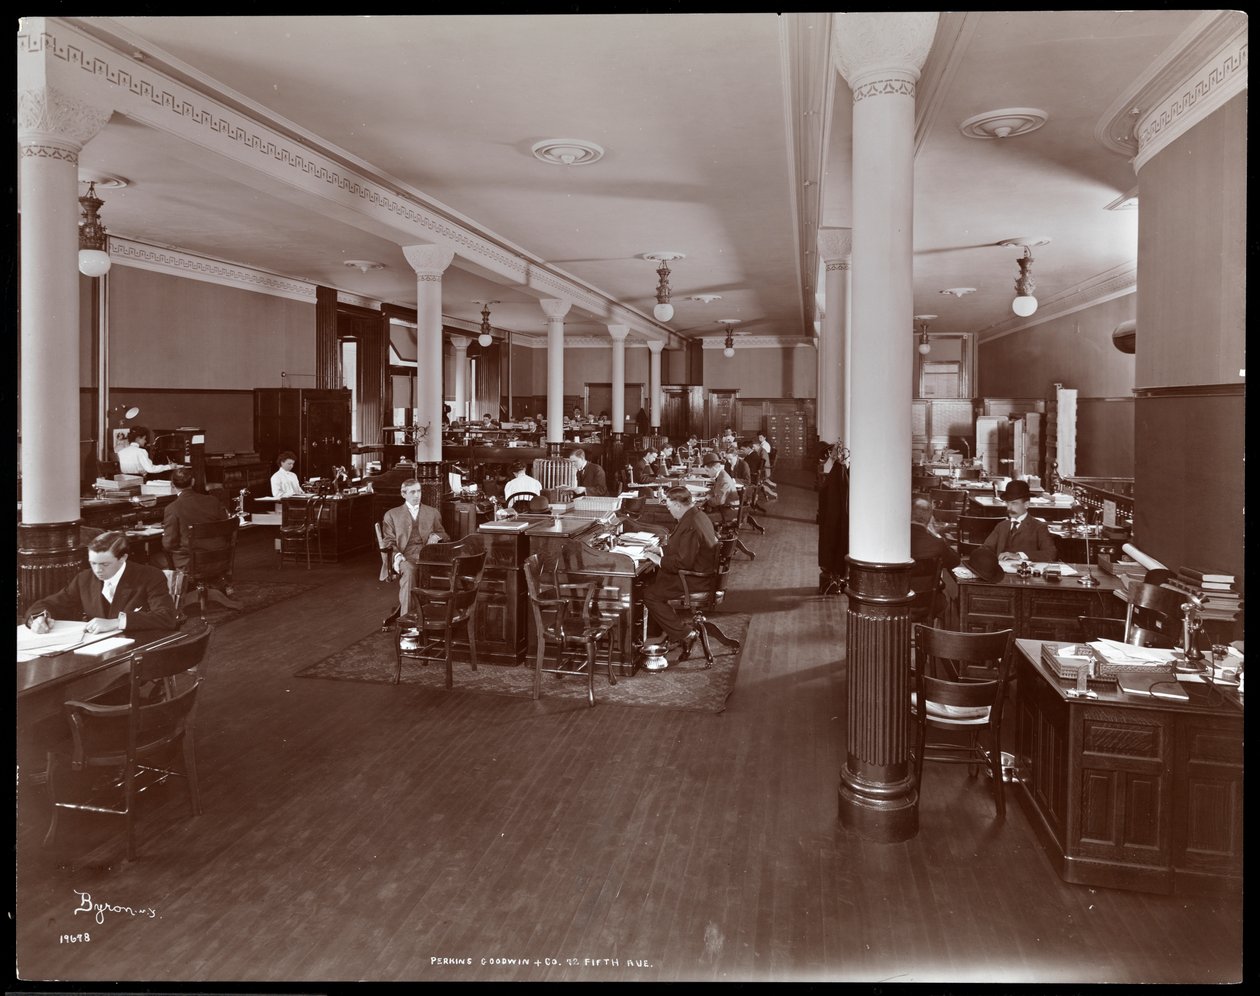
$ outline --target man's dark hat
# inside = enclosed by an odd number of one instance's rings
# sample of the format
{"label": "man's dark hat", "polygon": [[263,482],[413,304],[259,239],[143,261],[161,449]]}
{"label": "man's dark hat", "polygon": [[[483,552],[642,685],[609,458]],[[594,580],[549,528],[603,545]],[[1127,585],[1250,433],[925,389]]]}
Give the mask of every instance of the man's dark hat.
{"label": "man's dark hat", "polygon": [[1002,579],[1004,573],[999,563],[998,556],[991,547],[979,546],[972,550],[966,559],[967,566],[981,579],[988,582],[996,582]]}
{"label": "man's dark hat", "polygon": [[702,457],[702,464],[705,466],[709,466],[722,463],[721,458],[716,453],[708,452]]}
{"label": "man's dark hat", "polygon": [[544,513],[549,510],[550,504],[546,496],[542,495],[535,495],[530,500],[528,506],[528,511],[535,513]]}
{"label": "man's dark hat", "polygon": [[1026,481],[1020,480],[1012,480],[1006,486],[1001,496],[1003,501],[1022,500],[1028,500],[1030,496],[1030,490]]}

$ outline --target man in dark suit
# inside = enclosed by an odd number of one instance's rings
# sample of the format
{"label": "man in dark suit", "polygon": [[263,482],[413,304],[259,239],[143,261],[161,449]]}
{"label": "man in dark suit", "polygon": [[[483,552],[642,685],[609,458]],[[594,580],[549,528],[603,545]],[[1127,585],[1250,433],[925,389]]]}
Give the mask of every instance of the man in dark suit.
{"label": "man in dark suit", "polygon": [[26,614],[25,624],[36,633],[49,632],[55,620],[87,620],[87,633],[105,633],[113,631],[172,630],[177,628],[176,612],[164,572],[148,565],[128,563],[128,543],[125,533],[114,531],[95,536],[88,544],[89,569],[81,572],[62,590],[35,603]]}
{"label": "man in dark suit", "polygon": [[579,494],[594,497],[608,495],[608,491],[605,472],[601,466],[588,461],[583,449],[577,448],[569,455],[569,459],[576,469],[577,487]]}
{"label": "man in dark suit", "polygon": [[647,483],[651,481],[657,476],[655,465],[657,454],[655,449],[649,448],[643,452],[633,465],[633,473],[634,483]]}
{"label": "man in dark suit", "polygon": [[162,546],[169,556],[172,564],[178,570],[186,570],[190,561],[190,553],[185,545],[185,527],[189,525],[221,521],[228,517],[228,513],[216,497],[193,490],[195,481],[191,470],[181,466],[172,473],[171,482],[177,498],[165,508],[163,519],[163,531]]}
{"label": "man in dark suit", "polygon": [[682,657],[686,657],[697,634],[690,626],[690,620],[668,604],[669,600],[683,596],[683,587],[677,571],[684,570],[709,572],[717,568],[717,540],[711,520],[700,508],[694,505],[692,495],[685,486],[673,486],[666,492],[666,505],[676,524],[668,539],[663,556],[651,556],[658,568],[655,578],[646,588],[643,598],[645,607],[673,645],[683,646]]}
{"label": "man in dark suit", "polygon": [[994,528],[983,544],[997,554],[999,561],[1026,560],[1049,562],[1057,560],[1057,547],[1045,521],[1031,516],[1028,511],[1030,492],[1027,482],[1020,480],[1011,480],[1007,485],[1001,496],[1007,507],[1007,517]]}
{"label": "man in dark suit", "polygon": [[911,517],[911,557],[917,561],[925,561],[939,556],[942,569],[951,569],[959,565],[960,558],[957,552],[933,530],[932,521],[934,508],[930,498],[917,498],[912,502]]}
{"label": "man in dark suit", "polygon": [[414,581],[415,565],[419,563],[423,549],[428,544],[449,540],[437,509],[421,503],[422,488],[419,480],[412,478],[404,481],[400,487],[404,504],[388,510],[382,518],[382,538],[384,546],[392,553],[392,566],[399,575],[400,613],[405,616],[409,613],[410,595]]}

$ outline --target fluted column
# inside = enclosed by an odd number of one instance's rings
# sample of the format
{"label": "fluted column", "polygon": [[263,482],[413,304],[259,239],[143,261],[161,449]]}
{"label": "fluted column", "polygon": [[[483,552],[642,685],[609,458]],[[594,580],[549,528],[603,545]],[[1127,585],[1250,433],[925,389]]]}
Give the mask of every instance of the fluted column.
{"label": "fluted column", "polygon": [[650,353],[650,368],[649,387],[651,403],[650,413],[652,434],[659,436],[662,417],[661,355],[665,344],[661,341],[651,341],[647,343]]}
{"label": "fluted column", "polygon": [[[442,287],[443,274],[453,260],[453,250],[438,246],[421,244],[402,247],[404,255],[415,272],[417,280],[417,370],[414,405],[416,424],[428,429],[417,445],[417,460],[423,481],[439,480],[442,442],[443,388]],[[426,491],[425,499],[428,504],[431,497]]]}
{"label": "fluted column", "polygon": [[625,325],[609,325],[608,329],[612,342],[611,407],[611,432],[618,435],[625,431],[625,341],[630,328]]}
{"label": "fluted column", "polygon": [[548,336],[547,393],[547,429],[545,439],[558,456],[559,444],[563,441],[564,403],[563,389],[564,385],[564,319],[571,306],[571,302],[555,299],[541,299],[540,304],[547,318]]}
{"label": "fluted column", "polygon": [[819,253],[825,264],[825,309],[819,333],[818,360],[819,364],[818,431],[820,440],[833,443],[844,440],[846,431],[845,410],[844,356],[849,317],[849,286],[852,234],[850,229],[821,229],[818,234]]}
{"label": "fluted column", "polygon": [[468,418],[466,389],[468,366],[468,359],[467,352],[472,340],[461,336],[452,336],[450,341],[454,350],[454,358],[453,411],[456,418]]}
{"label": "fluted column", "polygon": [[77,540],[80,511],[79,406],[80,374],[78,236],[78,152],[106,123],[112,110],[91,105],[43,83],[41,56],[23,52],[19,59],[18,125],[21,234],[20,273],[21,301],[21,523],[19,527],[19,608],[67,584],[84,559]]}
{"label": "fluted column", "polygon": [[851,422],[846,428],[852,459],[850,483],[850,573],[847,654],[847,755],[839,786],[839,816],[844,825],[870,840],[890,842],[914,837],[918,829],[918,799],[908,763],[910,500],[912,337],[904,333],[912,324],[913,157],[915,86],[935,33],[937,12],[835,13],[833,25],[837,65],[853,94],[852,266],[855,273],[851,304]]}

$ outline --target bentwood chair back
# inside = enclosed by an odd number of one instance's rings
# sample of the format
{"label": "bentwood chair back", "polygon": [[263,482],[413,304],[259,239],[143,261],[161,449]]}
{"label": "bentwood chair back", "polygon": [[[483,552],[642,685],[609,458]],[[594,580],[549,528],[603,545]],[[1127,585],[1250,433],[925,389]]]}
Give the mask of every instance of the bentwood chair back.
{"label": "bentwood chair back", "polygon": [[[127,702],[114,704],[105,697],[98,701],[71,701],[64,703],[73,736],[70,756],[51,751],[48,756],[48,788],[53,803],[51,821],[43,845],[54,844],[61,810],[77,810],[125,817],[128,861],[136,859],[135,824],[137,800],[140,793],[175,776],[186,778],[193,816],[201,814],[193,740],[193,719],[201,677],[198,670],[205,657],[213,628],[207,625],[197,634],[136,655],[130,665]],[[89,788],[83,799],[83,778],[68,777],[69,772],[78,773],[113,769],[119,776]]]}
{"label": "bentwood chair back", "polygon": [[[475,585],[442,593],[442,598],[426,598],[425,591],[414,591],[412,596],[421,603],[415,613],[399,619],[395,641],[396,656],[395,685],[400,683],[404,658],[419,659],[425,666],[431,660],[439,659],[439,652],[445,665],[445,683],[448,690],[453,687],[453,654],[457,629],[463,628],[473,672],[478,670],[474,614],[478,592]],[[484,561],[484,553],[476,556]],[[452,574],[452,579],[458,579],[460,575]]]}
{"label": "bentwood chair back", "polygon": [[[233,579],[234,561],[239,525],[235,517],[216,521],[190,524],[184,527],[184,544],[189,556],[182,592],[196,591],[201,615],[205,615],[208,597],[218,589],[230,588]],[[216,600],[231,601],[221,596]]]}
{"label": "bentwood chair back", "polygon": [[959,515],[958,519],[957,534],[957,552],[964,557],[973,549],[983,544],[1001,520],[990,517],[980,516]]}
{"label": "bentwood chair back", "polygon": [[941,568],[941,557],[915,558],[910,579],[910,584],[913,595],[910,607],[910,622],[933,626],[939,613],[939,602],[942,585],[940,576]]}
{"label": "bentwood chair back", "polygon": [[329,525],[330,512],[325,495],[309,499],[285,500],[281,503],[282,518],[280,527],[281,565],[290,560],[295,561],[304,557],[307,569],[310,570],[312,548],[316,549],[319,562],[323,562],[322,543],[322,532]]}
{"label": "bentwood chair back", "polygon": [[1162,634],[1169,642],[1169,646],[1176,645],[1183,625],[1182,605],[1187,601],[1188,596],[1158,585],[1137,582],[1129,585],[1126,594],[1128,605],[1126,616],[1125,643],[1133,643],[1134,631],[1139,628]]}
{"label": "bentwood chair back", "polygon": [[[595,706],[594,673],[600,643],[607,643],[606,667],[609,685],[617,684],[612,667],[612,632],[618,620],[600,613],[598,603],[599,581],[594,579],[576,583],[565,583],[563,572],[545,570],[538,554],[531,554],[524,562],[524,573],[535,626],[536,644],[533,698],[541,697],[541,674],[548,673],[558,677],[584,675],[587,682],[588,705]],[[548,647],[554,649],[554,663],[548,659]]]}
{"label": "bentwood chair back", "polygon": [[[941,630],[916,624],[913,635],[915,666],[911,674],[910,709],[916,732],[912,751],[916,783],[920,786],[924,761],[968,764],[972,775],[983,768],[991,775],[997,818],[1005,818],[1001,754],[1001,719],[1009,677],[1013,634],[1010,629],[991,633],[970,633]],[[927,742],[927,728],[937,731],[950,731],[964,741]]]}

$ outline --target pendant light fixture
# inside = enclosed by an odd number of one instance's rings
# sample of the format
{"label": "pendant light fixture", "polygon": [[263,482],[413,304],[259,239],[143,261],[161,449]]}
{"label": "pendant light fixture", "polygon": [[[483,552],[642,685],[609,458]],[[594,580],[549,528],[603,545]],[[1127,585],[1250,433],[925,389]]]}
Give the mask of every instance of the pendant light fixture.
{"label": "pendant light fixture", "polygon": [[927,334],[928,323],[939,316],[924,314],[914,316],[915,321],[919,323],[919,340],[917,348],[919,354],[925,356],[931,352],[931,344]]}
{"label": "pendant light fixture", "polygon": [[1023,247],[1023,256],[1018,259],[1019,273],[1014,286],[1016,295],[1011,304],[1012,310],[1018,317],[1029,317],[1035,313],[1038,307],[1038,301],[1034,295],[1036,284],[1031,272],[1031,265],[1034,261],[1030,247],[1048,244],[1051,239],[1043,237],[1037,238],[1022,237],[1005,240],[997,244],[1007,248]]}
{"label": "pendant light fixture", "polygon": [[724,357],[731,358],[735,355],[735,351],[733,337],[733,326],[741,321],[737,319],[722,319],[717,322],[725,327],[725,337],[723,353]]}
{"label": "pendant light fixture", "polygon": [[89,181],[87,193],[78,198],[82,212],[79,224],[79,243],[78,266],[81,273],[90,277],[101,277],[109,271],[111,263],[107,250],[107,232],[99,217],[99,212],[104,203],[96,194],[94,181]]}
{"label": "pendant light fixture", "polygon": [[489,319],[490,313],[490,305],[500,303],[496,301],[483,302],[483,307],[481,313],[482,319],[478,338],[478,342],[481,347],[489,347],[493,342],[492,331]]}
{"label": "pendant light fixture", "polygon": [[684,254],[676,252],[656,252],[643,254],[645,259],[661,262],[657,272],[659,280],[656,292],[657,302],[653,310],[653,314],[657,321],[668,322],[674,317],[674,309],[670,301],[671,289],[669,283],[670,270],[668,265],[670,261],[686,258]]}

